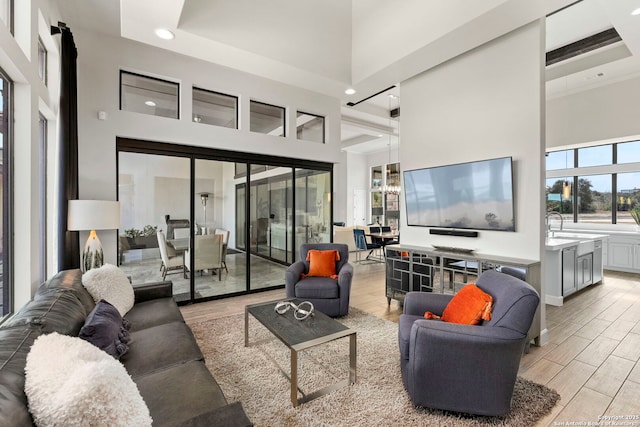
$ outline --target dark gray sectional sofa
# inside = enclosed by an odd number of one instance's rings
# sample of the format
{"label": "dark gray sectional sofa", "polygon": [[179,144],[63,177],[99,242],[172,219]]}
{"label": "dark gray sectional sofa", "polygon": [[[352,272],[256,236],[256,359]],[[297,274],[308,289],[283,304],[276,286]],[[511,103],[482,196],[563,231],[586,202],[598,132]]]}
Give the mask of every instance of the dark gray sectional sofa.
{"label": "dark gray sectional sofa", "polygon": [[[135,305],[124,317],[131,323],[131,338],[129,351],[120,359],[137,386],[149,410],[155,426],[247,426],[252,425],[239,402],[228,404],[219,386],[205,365],[203,356],[190,329],[186,324],[172,296],[172,285],[170,281],[134,287]],[[0,426],[33,426],[33,421],[28,410],[27,398],[24,391],[26,357],[33,342],[39,335],[54,332],[67,335],[77,336],[87,316],[93,309],[95,304],[91,296],[81,284],[81,270],[67,270],[61,272],[40,286],[32,300],[0,327]]]}

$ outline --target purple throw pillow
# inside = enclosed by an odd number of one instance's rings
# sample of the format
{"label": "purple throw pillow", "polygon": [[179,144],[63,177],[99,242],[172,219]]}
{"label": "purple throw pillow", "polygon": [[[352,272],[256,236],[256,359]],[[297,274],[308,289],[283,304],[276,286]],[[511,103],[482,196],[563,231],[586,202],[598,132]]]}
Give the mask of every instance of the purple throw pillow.
{"label": "purple throw pillow", "polygon": [[87,341],[101,349],[117,359],[127,352],[130,338],[128,328],[128,322],[125,324],[118,310],[111,304],[104,300],[100,300],[96,305],[85,321],[84,326],[80,329],[79,337]]}

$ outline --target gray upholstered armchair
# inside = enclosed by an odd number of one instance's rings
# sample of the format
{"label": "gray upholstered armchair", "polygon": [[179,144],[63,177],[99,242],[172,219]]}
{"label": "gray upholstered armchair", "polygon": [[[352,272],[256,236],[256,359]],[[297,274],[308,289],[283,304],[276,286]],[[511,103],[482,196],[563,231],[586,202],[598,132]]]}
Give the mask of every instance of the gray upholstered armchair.
{"label": "gray upholstered armchair", "polygon": [[[353,273],[353,266],[348,263],[349,253],[347,244],[319,243],[317,244],[302,244],[300,250],[300,260],[290,265],[287,270],[285,276],[286,297],[290,298],[294,297],[312,302],[315,308],[326,315],[334,317],[348,314],[351,284]],[[338,280],[327,277],[308,277],[301,280],[301,275],[309,272],[309,263],[306,259],[308,251],[312,249],[321,250],[337,250],[341,259],[335,263]]]}
{"label": "gray upholstered armchair", "polygon": [[493,297],[492,319],[473,326],[423,319],[424,313],[428,311],[441,315],[453,295],[413,292],[406,294],[404,309],[399,321],[399,341],[402,377],[406,389],[414,404],[431,408],[484,415],[503,415],[509,412],[515,382],[528,331],[539,303],[539,295],[528,283],[509,275],[490,270],[481,274],[475,284]]}

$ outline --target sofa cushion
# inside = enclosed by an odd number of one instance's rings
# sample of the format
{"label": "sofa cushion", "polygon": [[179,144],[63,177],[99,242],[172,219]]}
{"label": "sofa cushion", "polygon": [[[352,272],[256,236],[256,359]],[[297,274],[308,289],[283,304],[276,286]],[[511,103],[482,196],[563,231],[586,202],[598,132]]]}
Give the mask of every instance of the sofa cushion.
{"label": "sofa cushion", "polygon": [[116,360],[96,347],[79,338],[52,333],[37,338],[28,354],[25,369],[25,392],[28,399],[29,409],[37,425],[84,426],[90,425],[119,426],[152,426],[149,412],[135,384],[122,365]]}
{"label": "sofa cushion", "polygon": [[129,351],[120,359],[135,380],[138,376],[196,360],[203,360],[203,356],[189,327],[181,322],[173,322],[137,331],[131,333],[131,342]]}
{"label": "sofa cushion", "polygon": [[121,316],[116,308],[105,300],[100,300],[94,309],[89,315],[79,333],[79,337],[89,342],[117,359],[119,359],[128,349],[128,343],[130,339],[129,332],[126,326],[129,323],[124,324]]}
{"label": "sofa cushion", "polygon": [[203,362],[199,361],[194,361],[162,370],[161,370],[136,378],[136,382],[154,420],[154,427],[179,425],[185,421],[218,407],[226,405],[226,400],[223,393]]}
{"label": "sofa cushion", "polygon": [[0,328],[0,412],[1,416],[0,425],[5,426],[3,419],[13,427],[32,426],[33,422],[27,406],[27,399],[24,389],[25,381],[24,372],[27,356],[34,341],[41,333],[39,329],[28,325],[8,327]]}
{"label": "sofa cushion", "polygon": [[337,280],[326,277],[308,277],[295,284],[295,296],[302,299],[309,298],[319,298],[324,299],[335,298],[339,298],[339,288]]}
{"label": "sofa cushion", "polygon": [[116,307],[123,317],[134,305],[134,293],[132,285],[124,272],[114,265],[108,264],[102,266],[85,272],[82,277],[82,283],[91,295],[96,303],[103,299],[107,301]]}
{"label": "sofa cushion", "polygon": [[199,415],[192,418],[183,423],[180,423],[179,427],[214,427],[218,426],[223,427],[252,427],[253,424],[248,417],[243,408],[241,402],[234,402],[227,405],[221,406]]}
{"label": "sofa cushion", "polygon": [[62,270],[42,284],[37,290],[34,299],[37,299],[39,294],[48,292],[52,290],[66,290],[71,292],[75,295],[85,308],[87,314],[91,312],[95,305],[95,301],[82,284],[82,273],[80,269]]}
{"label": "sofa cushion", "polygon": [[132,309],[128,312],[124,318],[130,322],[131,326],[130,330],[131,332],[172,322],[184,322],[183,316],[172,297],[149,300],[135,304]]}
{"label": "sofa cushion", "polygon": [[83,303],[78,298],[76,293],[67,289],[53,288],[36,294],[33,300],[21,308],[10,320],[6,322],[6,326],[27,325],[32,325],[40,327],[43,333],[57,332],[62,334],[77,336],[88,314]]}

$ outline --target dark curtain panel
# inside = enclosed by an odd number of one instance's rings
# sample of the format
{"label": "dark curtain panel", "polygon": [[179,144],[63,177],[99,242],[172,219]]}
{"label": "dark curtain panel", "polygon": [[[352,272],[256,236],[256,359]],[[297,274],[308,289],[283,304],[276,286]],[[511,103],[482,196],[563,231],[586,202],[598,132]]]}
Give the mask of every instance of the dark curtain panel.
{"label": "dark curtain panel", "polygon": [[52,34],[61,32],[61,69],[59,151],[58,164],[60,173],[57,189],[58,213],[59,222],[57,226],[58,236],[58,270],[80,268],[79,232],[75,231],[67,231],[68,200],[78,199],[78,137],[77,114],[77,67],[76,62],[77,52],[72,33],[67,27],[52,27]]}

